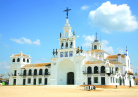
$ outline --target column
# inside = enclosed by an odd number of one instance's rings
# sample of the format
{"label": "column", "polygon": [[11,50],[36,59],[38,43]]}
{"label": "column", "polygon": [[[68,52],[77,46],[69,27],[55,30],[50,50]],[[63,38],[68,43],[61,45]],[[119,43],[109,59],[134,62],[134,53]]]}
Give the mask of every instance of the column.
{"label": "column", "polygon": [[59,49],[61,49],[61,41],[59,41]]}
{"label": "column", "polygon": [[68,39],[68,48],[70,48],[70,41]]}
{"label": "column", "polygon": [[65,49],[66,42],[64,40],[64,48],[62,49]]}
{"label": "column", "polygon": [[39,69],[37,69],[37,75],[39,75]]}
{"label": "column", "polygon": [[98,72],[100,75],[101,71],[101,66],[98,66]]}

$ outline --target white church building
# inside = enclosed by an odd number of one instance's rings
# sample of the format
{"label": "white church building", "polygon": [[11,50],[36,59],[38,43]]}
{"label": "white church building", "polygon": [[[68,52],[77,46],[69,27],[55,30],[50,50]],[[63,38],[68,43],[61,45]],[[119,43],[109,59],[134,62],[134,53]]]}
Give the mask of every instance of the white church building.
{"label": "white church building", "polygon": [[76,41],[77,37],[75,37],[75,32],[72,33],[71,29],[73,28],[70,26],[68,18],[66,20],[65,26],[63,27],[63,31],[62,35],[60,32],[60,38],[58,39],[59,43],[59,47],[60,48],[55,51],[53,49],[53,55],[50,59],[51,61],[50,63],[46,63],[32,64],[30,55],[26,55],[22,53],[22,51],[18,54],[12,54],[10,64],[9,81],[9,85],[84,85],[82,84],[89,85],[119,85],[134,86],[133,71],[130,61],[130,58],[127,49],[125,54],[110,55],[109,53],[102,50],[102,43],[98,40],[96,35],[95,41],[91,43],[92,49],[90,49],[86,51],[82,50],[81,46],[80,49],[76,47]]}

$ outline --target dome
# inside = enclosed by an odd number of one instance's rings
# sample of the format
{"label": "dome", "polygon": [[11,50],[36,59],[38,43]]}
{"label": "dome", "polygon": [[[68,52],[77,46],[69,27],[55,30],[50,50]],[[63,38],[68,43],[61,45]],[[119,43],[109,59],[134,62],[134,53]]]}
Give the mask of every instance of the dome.
{"label": "dome", "polygon": [[93,41],[95,42],[99,42],[99,40],[97,38]]}

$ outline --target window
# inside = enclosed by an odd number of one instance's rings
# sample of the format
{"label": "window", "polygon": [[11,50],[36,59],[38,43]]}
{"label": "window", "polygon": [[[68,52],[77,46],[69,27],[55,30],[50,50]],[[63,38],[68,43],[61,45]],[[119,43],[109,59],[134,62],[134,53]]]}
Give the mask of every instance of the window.
{"label": "window", "polygon": [[45,69],[45,75],[48,75],[48,69]]}
{"label": "window", "polygon": [[34,75],[37,75],[37,69],[34,70]]}
{"label": "window", "polygon": [[63,57],[63,52],[60,52],[60,57]]}
{"label": "window", "polygon": [[88,67],[87,70],[87,74],[92,74],[92,70],[91,67]]}
{"label": "window", "polygon": [[42,69],[39,70],[39,75],[42,75]]}
{"label": "window", "polygon": [[62,43],[61,48],[62,49],[63,49],[64,43]]}
{"label": "window", "polygon": [[23,75],[26,75],[26,70],[24,70]]}
{"label": "window", "polygon": [[98,67],[96,65],[94,68],[94,73],[98,73]]}
{"label": "window", "polygon": [[116,77],[116,83],[118,83],[118,79]]}
{"label": "window", "polygon": [[105,66],[101,66],[101,73],[105,73]]}
{"label": "window", "polygon": [[97,45],[94,45],[94,49],[97,49]]}
{"label": "window", "polygon": [[42,80],[43,79],[39,78],[39,84],[41,84]]}
{"label": "window", "polygon": [[27,63],[29,63],[29,59],[27,59]]}
{"label": "window", "polygon": [[118,67],[116,67],[116,71],[118,71]]}
{"label": "window", "polygon": [[111,78],[111,84],[112,82],[112,76]]}
{"label": "window", "polygon": [[23,62],[25,62],[25,58],[23,58]]}
{"label": "window", "polygon": [[17,62],[20,62],[20,59],[18,57]]}
{"label": "window", "polygon": [[68,42],[66,42],[66,48],[68,48]]}
{"label": "window", "polygon": [[65,57],[68,57],[68,52],[65,52]]}
{"label": "window", "polygon": [[31,73],[32,71],[30,68],[29,71],[29,75],[33,74]]}
{"label": "window", "polygon": [[73,55],[73,51],[69,51],[69,57],[72,57]]}
{"label": "window", "polygon": [[94,77],[94,83],[98,83],[98,77]]}
{"label": "window", "polygon": [[15,69],[14,72],[14,76],[17,76],[17,73]]}
{"label": "window", "polygon": [[15,62],[15,59],[13,59],[12,62]]}
{"label": "window", "polygon": [[70,47],[71,49],[73,46],[73,42],[71,42]]}
{"label": "window", "polygon": [[28,84],[32,83],[31,82],[31,78],[28,78]]}

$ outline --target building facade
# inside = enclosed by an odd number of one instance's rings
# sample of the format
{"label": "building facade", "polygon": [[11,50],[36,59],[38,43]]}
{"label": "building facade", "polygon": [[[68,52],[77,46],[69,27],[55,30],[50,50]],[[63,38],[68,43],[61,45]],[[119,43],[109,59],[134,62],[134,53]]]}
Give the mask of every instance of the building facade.
{"label": "building facade", "polygon": [[76,48],[76,41],[77,37],[75,37],[75,32],[72,33],[70,24],[68,19],[66,19],[66,22],[64,28],[63,26],[63,31],[62,35],[60,32],[60,38],[58,39],[59,43],[59,49],[56,49],[56,51],[53,50],[53,56],[50,58],[51,62],[49,63],[31,64],[31,59],[30,55],[26,55],[22,53],[22,50],[19,54],[13,55],[12,53],[11,60],[9,78],[9,85],[84,85],[82,84],[89,85],[121,85],[134,86],[133,71],[130,61],[130,58],[128,54],[128,50],[127,49],[125,54],[110,55],[109,53],[108,53],[102,50],[102,44],[97,38],[91,43],[92,49],[85,51],[81,47]]}

